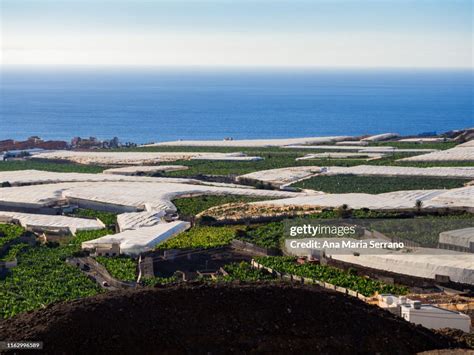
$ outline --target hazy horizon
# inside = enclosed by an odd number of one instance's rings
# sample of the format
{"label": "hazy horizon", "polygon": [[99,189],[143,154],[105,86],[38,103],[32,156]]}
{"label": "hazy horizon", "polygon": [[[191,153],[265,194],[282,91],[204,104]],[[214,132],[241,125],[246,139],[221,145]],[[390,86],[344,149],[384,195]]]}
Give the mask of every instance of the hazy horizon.
{"label": "hazy horizon", "polygon": [[281,0],[243,0],[238,2],[207,0],[162,0],[156,1],[134,0],[62,0],[5,0],[1,2],[2,66],[39,67],[69,67],[82,66],[105,67],[142,67],[255,68],[368,69],[372,68],[443,69],[472,69],[472,3],[468,0],[387,0],[383,1],[367,0],[298,0],[290,2]]}

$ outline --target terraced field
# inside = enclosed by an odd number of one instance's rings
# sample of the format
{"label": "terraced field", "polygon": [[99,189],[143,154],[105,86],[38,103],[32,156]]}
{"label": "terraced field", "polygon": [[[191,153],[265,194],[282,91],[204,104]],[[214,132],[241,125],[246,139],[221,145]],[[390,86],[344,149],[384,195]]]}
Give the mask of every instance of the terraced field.
{"label": "terraced field", "polygon": [[388,192],[405,190],[438,189],[448,189],[462,187],[471,180],[445,178],[425,177],[388,177],[344,175],[323,176],[314,177],[306,180],[300,181],[292,186],[304,189],[311,189],[331,193],[368,193],[375,194]]}
{"label": "terraced field", "polygon": [[380,281],[368,279],[333,267],[314,264],[297,264],[295,258],[291,257],[260,257],[255,259],[260,264],[277,271],[308,278],[312,278],[323,282],[327,282],[337,286],[344,287],[362,294],[367,297],[374,295],[376,292],[381,294],[386,293],[398,295],[402,295],[407,293],[408,289],[402,286],[392,285],[386,284]]}
{"label": "terraced field", "polygon": [[64,261],[79,251],[81,242],[99,237],[112,232],[108,230],[78,232],[75,238],[67,245],[52,246],[44,245],[25,248],[17,254],[18,264],[5,278],[0,280],[0,318],[8,318],[20,313],[36,309],[55,302],[75,299],[94,295],[101,292],[99,287],[77,268],[68,264]]}
{"label": "terraced field", "polygon": [[246,196],[229,195],[221,196],[217,196],[208,195],[204,196],[200,196],[187,198],[182,198],[171,201],[177,207],[177,211],[180,216],[194,216],[212,207],[230,203],[234,203],[251,202],[264,200],[268,200],[270,198],[257,198]]}
{"label": "terraced field", "polygon": [[159,245],[158,245],[157,249],[176,249],[199,248],[212,248],[229,244],[236,234],[237,227],[194,227]]}

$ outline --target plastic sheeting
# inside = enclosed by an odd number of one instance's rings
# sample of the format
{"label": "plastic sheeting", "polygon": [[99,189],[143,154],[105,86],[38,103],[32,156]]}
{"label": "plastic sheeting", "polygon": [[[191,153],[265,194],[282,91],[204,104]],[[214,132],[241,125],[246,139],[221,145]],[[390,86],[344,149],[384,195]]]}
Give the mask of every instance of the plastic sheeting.
{"label": "plastic sheeting", "polygon": [[73,151],[60,150],[56,151],[52,151],[36,154],[32,159],[64,160],[82,164],[113,165],[150,165],[181,160],[188,160],[192,158],[205,157],[209,157],[215,160],[218,156],[223,159],[229,158],[232,160],[237,160],[236,154],[245,160],[245,156],[241,153],[220,153],[196,152],[105,152],[83,151]]}
{"label": "plastic sheeting", "polygon": [[188,146],[211,147],[276,147],[297,144],[318,144],[334,142],[353,138],[349,136],[331,136],[327,137],[312,137],[300,138],[278,139],[267,139],[233,140],[184,140],[168,142],[149,144],[144,146]]}
{"label": "plastic sheeting", "polygon": [[401,161],[463,161],[474,161],[474,145],[473,147],[469,141],[469,144],[465,145],[461,145],[454,148],[422,155],[401,159]]}
{"label": "plastic sheeting", "polygon": [[20,225],[27,229],[31,228],[37,231],[41,231],[45,232],[57,229],[64,230],[69,230],[70,234],[74,234],[78,231],[97,230],[105,228],[105,226],[100,220],[96,219],[77,218],[58,215],[48,215],[34,214],[0,211],[0,223],[10,223],[14,221],[19,221]]}
{"label": "plastic sheeting", "polygon": [[137,182],[91,182],[65,183],[25,186],[2,188],[0,196],[0,207],[37,208],[52,206],[59,203],[68,203],[77,204],[85,208],[96,208],[121,212],[130,212],[142,210],[153,211],[159,211],[166,210],[172,212],[177,211],[171,201],[172,199],[183,196],[204,195],[240,195],[275,198],[281,198],[297,196],[297,194],[289,192],[232,187],[222,184],[218,186],[164,182]]}
{"label": "plastic sheeting", "polygon": [[465,228],[462,229],[447,231],[440,233],[439,238],[439,243],[452,245],[461,247],[469,249],[472,243],[474,243],[474,228]]}
{"label": "plastic sheeting", "polygon": [[419,190],[399,191],[380,194],[376,195],[361,193],[335,194],[316,194],[284,199],[268,201],[254,202],[254,204],[289,206],[293,205],[300,206],[329,207],[338,207],[345,204],[352,208],[357,209],[366,208],[378,210],[414,209],[417,200],[423,201],[422,208],[445,208],[449,207],[460,208],[474,208],[474,186],[469,186],[461,188],[448,190]]}
{"label": "plastic sheeting", "polygon": [[159,244],[176,235],[182,232],[190,227],[190,223],[181,221],[175,221],[173,222],[160,224],[150,227],[145,227],[133,230],[128,230],[117,234],[109,235],[93,240],[82,243],[82,248],[91,250],[100,245],[118,243],[120,246],[120,254],[135,255],[151,250]]}
{"label": "plastic sheeting", "polygon": [[144,227],[148,227],[156,225],[160,223],[165,223],[162,219],[165,215],[165,211],[146,211],[144,212],[140,212],[122,213],[117,216],[117,223],[120,231],[136,229]]}
{"label": "plastic sheeting", "polygon": [[389,166],[363,165],[357,165],[359,166],[347,167],[338,167],[336,166],[328,167],[324,174],[329,175],[347,174],[358,175],[390,176],[423,176],[436,177],[457,178],[474,179],[474,167],[435,167],[423,168],[411,167]]}

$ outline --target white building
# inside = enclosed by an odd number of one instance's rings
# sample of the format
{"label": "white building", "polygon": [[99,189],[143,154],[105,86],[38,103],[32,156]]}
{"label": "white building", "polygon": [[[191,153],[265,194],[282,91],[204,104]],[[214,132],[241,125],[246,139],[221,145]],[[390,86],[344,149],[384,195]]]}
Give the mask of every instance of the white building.
{"label": "white building", "polygon": [[469,332],[470,330],[471,320],[469,316],[465,314],[437,307],[433,305],[423,304],[418,301],[411,301],[413,302],[402,304],[400,305],[401,311],[401,316],[406,320],[412,323],[421,325],[427,328],[434,329],[448,328],[459,329],[465,332]]}
{"label": "white building", "polygon": [[382,294],[378,296],[380,307],[400,316],[411,323],[418,324],[430,329],[439,329],[446,328],[459,329],[465,332],[470,332],[471,319],[468,315],[458,312],[449,310],[428,304],[423,304],[419,301],[410,300],[403,296],[398,297],[388,294]]}

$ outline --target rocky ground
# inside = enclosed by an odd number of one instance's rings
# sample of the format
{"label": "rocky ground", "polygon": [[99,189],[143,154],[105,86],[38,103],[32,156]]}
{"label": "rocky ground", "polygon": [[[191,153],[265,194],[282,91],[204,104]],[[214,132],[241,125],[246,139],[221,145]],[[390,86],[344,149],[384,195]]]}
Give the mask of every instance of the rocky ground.
{"label": "rocky ground", "polygon": [[202,353],[208,354],[265,352],[274,353],[384,353],[407,354],[436,349],[443,349],[463,346],[451,338],[424,328],[415,326],[378,308],[341,294],[324,290],[318,287],[262,284],[256,285],[232,284],[219,284],[213,285],[196,283],[183,286],[111,292],[90,298],[52,305],[40,310],[20,315],[12,319],[0,321],[0,340],[39,340],[44,342],[44,352],[51,354],[73,353],[84,354],[99,353],[103,354]]}

